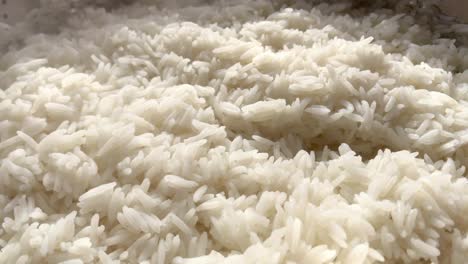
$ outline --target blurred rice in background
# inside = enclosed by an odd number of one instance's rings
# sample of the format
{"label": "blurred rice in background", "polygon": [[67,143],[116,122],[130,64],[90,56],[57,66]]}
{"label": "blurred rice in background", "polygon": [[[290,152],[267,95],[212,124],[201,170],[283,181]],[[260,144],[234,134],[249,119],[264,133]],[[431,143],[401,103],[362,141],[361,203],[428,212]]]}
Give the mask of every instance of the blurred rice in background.
{"label": "blurred rice in background", "polygon": [[467,23],[468,21],[468,1],[464,0],[444,0],[446,1],[441,1],[440,6],[443,12],[448,15],[451,16],[458,18],[461,21]]}

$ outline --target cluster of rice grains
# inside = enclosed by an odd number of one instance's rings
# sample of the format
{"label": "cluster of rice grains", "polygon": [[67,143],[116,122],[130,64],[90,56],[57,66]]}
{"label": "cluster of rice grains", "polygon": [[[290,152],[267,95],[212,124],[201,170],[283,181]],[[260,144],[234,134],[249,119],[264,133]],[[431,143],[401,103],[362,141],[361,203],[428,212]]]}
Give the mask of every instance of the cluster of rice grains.
{"label": "cluster of rice grains", "polygon": [[[464,263],[468,257],[468,182],[464,175],[468,161],[468,49],[440,36],[450,31],[450,27],[429,29],[416,25],[413,16],[393,14],[387,10],[347,15],[349,4],[281,7],[268,1],[235,1],[223,8],[219,4],[170,9],[138,3],[111,12],[90,8],[75,12],[58,35],[32,35],[24,39],[24,48],[10,49],[0,61],[0,263],[172,263],[176,264],[235,263]],[[460,25],[454,25],[451,31],[466,30]]]}

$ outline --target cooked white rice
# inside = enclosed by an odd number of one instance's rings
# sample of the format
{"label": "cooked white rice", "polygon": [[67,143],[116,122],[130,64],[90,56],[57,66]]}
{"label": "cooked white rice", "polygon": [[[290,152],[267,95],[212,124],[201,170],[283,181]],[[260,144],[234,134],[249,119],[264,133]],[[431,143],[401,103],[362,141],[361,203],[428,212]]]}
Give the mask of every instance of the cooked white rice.
{"label": "cooked white rice", "polygon": [[[28,21],[10,29],[8,48],[0,60],[0,263],[193,263],[465,263],[468,258],[468,183],[465,168],[468,164],[468,72],[467,25],[455,24],[431,24],[427,14],[404,14],[401,0],[396,13],[376,6],[359,10],[347,3],[282,5],[279,1],[235,1],[180,7],[176,1],[157,2],[141,1],[112,11],[96,8],[77,9],[69,14],[57,33],[16,35],[10,30],[30,32]],[[419,17],[429,22],[417,25]]]}

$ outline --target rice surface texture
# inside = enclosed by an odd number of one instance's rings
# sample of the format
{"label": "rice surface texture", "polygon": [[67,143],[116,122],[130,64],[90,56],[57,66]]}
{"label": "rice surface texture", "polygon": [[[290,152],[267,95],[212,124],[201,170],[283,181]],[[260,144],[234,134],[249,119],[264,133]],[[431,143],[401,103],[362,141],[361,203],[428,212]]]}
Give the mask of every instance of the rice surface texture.
{"label": "rice surface texture", "polygon": [[444,17],[431,16],[431,5],[413,9],[406,1],[393,1],[393,11],[378,3],[366,8],[355,1],[205,1],[124,1],[118,6],[109,6],[106,0],[90,6],[90,1],[48,1],[16,25],[0,25],[0,264],[52,263],[233,264],[309,264],[431,263],[462,264],[468,262],[468,184],[466,168],[468,164],[468,26]]}

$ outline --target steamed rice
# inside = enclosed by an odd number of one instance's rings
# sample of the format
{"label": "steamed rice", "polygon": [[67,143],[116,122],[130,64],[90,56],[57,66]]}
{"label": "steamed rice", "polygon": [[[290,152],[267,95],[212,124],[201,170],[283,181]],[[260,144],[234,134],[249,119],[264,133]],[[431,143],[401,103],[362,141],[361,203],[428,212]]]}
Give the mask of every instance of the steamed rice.
{"label": "steamed rice", "polygon": [[[464,263],[468,256],[468,185],[465,168],[468,164],[468,52],[464,25],[441,24],[432,28],[414,23],[417,18],[428,19],[428,14],[405,14],[382,9],[378,3],[369,9],[357,10],[347,3],[286,5],[283,1],[235,1],[207,5],[181,6],[141,1],[112,11],[96,8],[76,9],[56,34],[32,34],[24,38],[22,47],[15,35],[0,60],[0,263],[379,263]],[[404,0],[395,7],[403,13]],[[454,33],[457,41],[443,36]]]}

